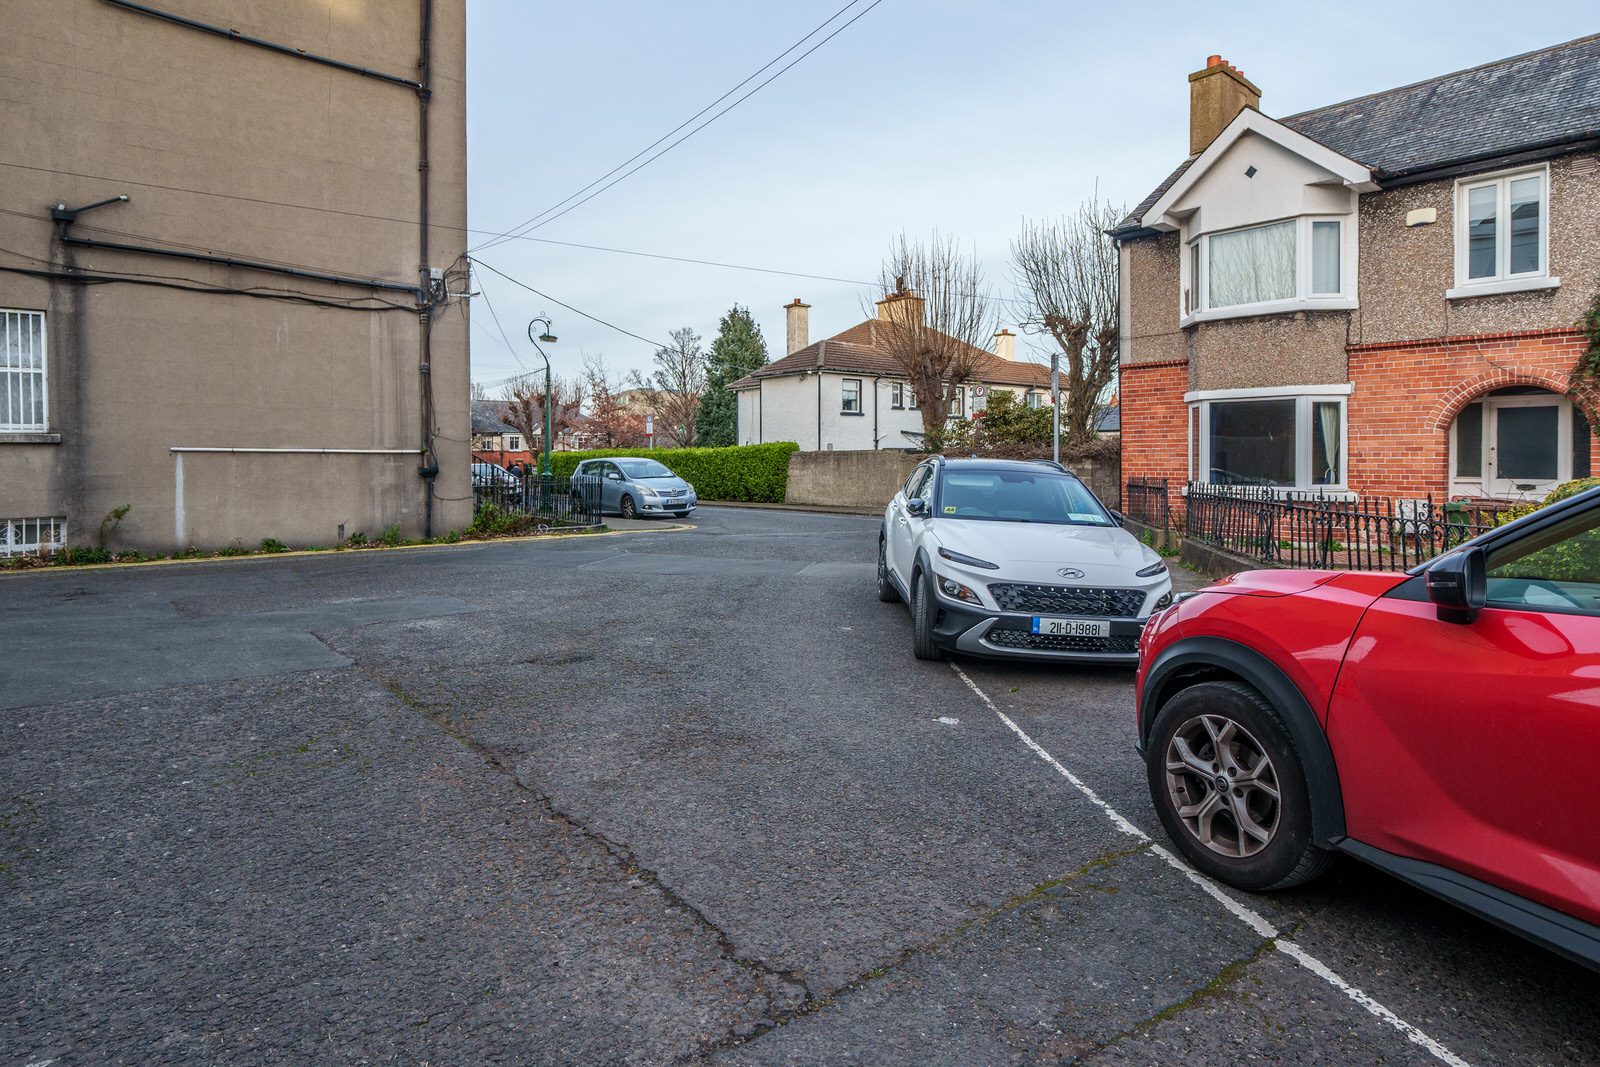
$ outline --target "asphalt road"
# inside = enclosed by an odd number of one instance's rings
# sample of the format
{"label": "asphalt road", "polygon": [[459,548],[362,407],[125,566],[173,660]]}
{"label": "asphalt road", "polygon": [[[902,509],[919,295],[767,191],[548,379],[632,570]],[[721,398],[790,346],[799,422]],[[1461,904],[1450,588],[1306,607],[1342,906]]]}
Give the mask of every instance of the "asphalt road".
{"label": "asphalt road", "polygon": [[872,596],[875,521],[861,517],[704,508],[686,531],[0,578],[0,1065],[188,1062],[627,1063],[1027,1063],[1572,1064],[1600,1062],[1600,978],[1373,872],[1345,863],[1310,888],[1268,897],[1213,895],[1166,860],[1133,745],[1129,672],[913,660],[907,613]]}

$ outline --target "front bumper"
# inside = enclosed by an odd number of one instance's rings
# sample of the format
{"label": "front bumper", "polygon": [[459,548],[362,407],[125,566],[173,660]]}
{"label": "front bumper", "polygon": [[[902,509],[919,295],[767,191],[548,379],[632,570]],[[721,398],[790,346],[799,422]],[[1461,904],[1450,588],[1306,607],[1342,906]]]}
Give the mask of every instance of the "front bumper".
{"label": "front bumper", "polygon": [[694,510],[697,505],[697,498],[688,498],[680,500],[669,500],[658,498],[644,498],[638,505],[637,510],[642,513],[661,514],[685,514]]}
{"label": "front bumper", "polygon": [[1121,665],[1134,665],[1139,661],[1138,640],[1147,618],[1085,616],[1085,621],[1102,621],[1110,624],[1110,637],[1074,637],[1039,635],[1031,633],[1033,615],[998,611],[980,607],[954,603],[942,596],[937,599],[939,615],[934,628],[934,641],[940,648],[976,656]]}

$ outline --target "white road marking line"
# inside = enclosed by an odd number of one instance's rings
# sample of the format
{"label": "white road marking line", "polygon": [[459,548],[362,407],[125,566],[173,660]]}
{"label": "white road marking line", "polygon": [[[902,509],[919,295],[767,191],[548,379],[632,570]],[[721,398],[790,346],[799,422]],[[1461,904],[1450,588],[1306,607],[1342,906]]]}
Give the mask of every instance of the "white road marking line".
{"label": "white road marking line", "polygon": [[949,666],[974,694],[1030,749],[1064,777],[1106,816],[1118,830],[1148,844],[1151,852],[1182,874],[1260,936],[1273,941],[1275,948],[1418,1045],[1450,1067],[1472,1067],[1469,1063],[1416,1027],[1402,1019],[1363,991],[1349,984],[1330,968],[1283,935],[1265,917],[1232,896],[1211,880],[1193,869],[1118,812],[1025,732],[954,662]]}

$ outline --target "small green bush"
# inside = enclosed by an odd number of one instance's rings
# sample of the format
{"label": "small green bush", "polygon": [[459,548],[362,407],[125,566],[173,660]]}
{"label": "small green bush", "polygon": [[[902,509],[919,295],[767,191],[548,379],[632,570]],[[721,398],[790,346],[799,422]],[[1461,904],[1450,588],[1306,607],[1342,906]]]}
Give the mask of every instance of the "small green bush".
{"label": "small green bush", "polygon": [[110,553],[101,547],[67,546],[51,556],[51,564],[65,566],[108,563],[112,558]]}
{"label": "small green bush", "polygon": [[289,550],[285,544],[277,539],[270,537],[262,539],[260,546],[260,551],[264,553],[281,553]]}
{"label": "small green bush", "polygon": [[553,474],[560,478],[570,477],[579,463],[586,459],[613,457],[644,457],[656,459],[692,485],[700,499],[742,502],[782,502],[786,493],[789,455],[800,448],[794,442],[710,448],[596,450],[553,454],[552,461]]}
{"label": "small green bush", "polygon": [[399,525],[392,525],[384,530],[382,534],[377,538],[377,542],[387,546],[393,547],[402,544],[404,540]]}
{"label": "small green bush", "polygon": [[1600,485],[1600,478],[1586,478],[1569,481],[1557,486],[1541,502],[1522,504],[1501,512],[1496,516],[1495,525],[1503,525],[1532,513],[1539,509]]}

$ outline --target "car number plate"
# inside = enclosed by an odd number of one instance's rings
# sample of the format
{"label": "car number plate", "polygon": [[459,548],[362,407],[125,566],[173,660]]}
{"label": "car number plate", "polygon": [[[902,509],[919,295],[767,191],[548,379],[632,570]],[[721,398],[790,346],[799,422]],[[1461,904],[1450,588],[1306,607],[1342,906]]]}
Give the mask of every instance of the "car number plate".
{"label": "car number plate", "polygon": [[1057,636],[1109,637],[1111,630],[1110,622],[1068,618],[1035,616],[1032,620],[1032,633],[1040,635]]}

